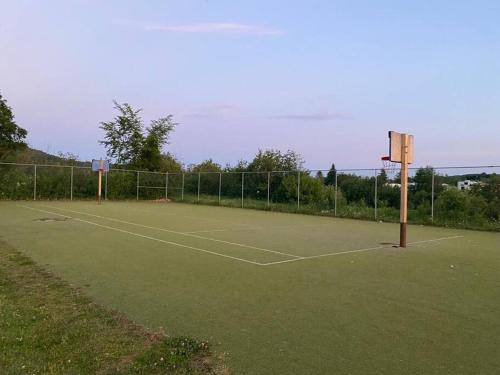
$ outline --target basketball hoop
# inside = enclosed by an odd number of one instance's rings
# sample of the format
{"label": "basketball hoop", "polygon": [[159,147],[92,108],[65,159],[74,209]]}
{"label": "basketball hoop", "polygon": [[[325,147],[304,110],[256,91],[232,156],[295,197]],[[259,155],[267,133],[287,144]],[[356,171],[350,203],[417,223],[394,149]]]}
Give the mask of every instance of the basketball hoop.
{"label": "basketball hoop", "polygon": [[399,164],[390,160],[390,156],[382,156],[381,159],[383,165],[383,169],[384,169],[389,179],[393,179],[396,175],[399,168]]}

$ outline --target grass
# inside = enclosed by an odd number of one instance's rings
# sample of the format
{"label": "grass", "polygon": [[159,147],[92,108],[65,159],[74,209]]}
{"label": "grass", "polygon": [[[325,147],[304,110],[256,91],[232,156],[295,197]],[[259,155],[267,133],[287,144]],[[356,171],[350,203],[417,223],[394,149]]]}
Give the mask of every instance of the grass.
{"label": "grass", "polygon": [[398,224],[187,204],[135,202],[106,202],[99,206],[92,202],[70,202],[0,202],[0,234],[6,242],[24,252],[40,265],[82,289],[101,305],[118,310],[145,327],[163,327],[170,335],[208,338],[215,352],[228,352],[227,363],[235,374],[352,374],[416,375],[497,374],[500,367],[500,292],[500,235],[496,233],[409,225],[410,248],[404,250],[391,247],[398,238]]}
{"label": "grass", "polygon": [[[257,199],[245,197],[243,204],[243,208],[278,212],[346,218],[366,220],[375,220],[395,223],[399,223],[399,209],[392,207],[387,207],[379,206],[377,209],[377,215],[375,217],[375,209],[366,205],[357,203],[339,203],[336,212],[333,208],[315,204],[301,204],[299,208],[296,202],[270,202],[269,207],[266,199]],[[500,222],[493,220],[489,220],[483,217],[467,217],[464,212],[464,218],[460,220],[448,217],[445,213],[437,212],[433,220],[431,216],[430,206],[428,210],[414,209],[409,209],[408,214],[408,222],[412,224],[421,224],[451,228],[479,230],[500,232]],[[183,199],[179,196],[171,197],[173,201],[180,203],[197,204],[226,207],[241,208],[242,204],[241,198],[232,198],[223,196],[219,204],[218,196],[201,194],[199,200],[197,195],[189,194],[185,194]]]}
{"label": "grass", "polygon": [[118,312],[107,309],[95,303],[81,292],[35,264],[31,259],[4,243],[0,243],[0,373],[5,374],[198,374],[216,374],[219,370],[207,343],[183,337],[167,337],[161,332],[149,331],[132,322]]}

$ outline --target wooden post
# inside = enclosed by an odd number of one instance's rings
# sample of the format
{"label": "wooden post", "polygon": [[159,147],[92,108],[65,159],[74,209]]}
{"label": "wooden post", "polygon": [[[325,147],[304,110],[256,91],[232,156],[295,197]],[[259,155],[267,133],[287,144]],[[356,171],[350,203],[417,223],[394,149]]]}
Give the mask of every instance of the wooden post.
{"label": "wooden post", "polygon": [[101,199],[102,181],[102,169],[99,169],[98,180],[98,204],[101,204]]}
{"label": "wooden post", "polygon": [[407,225],[408,203],[408,134],[402,134],[401,137],[401,190],[400,217],[400,247],[406,248],[407,244]]}

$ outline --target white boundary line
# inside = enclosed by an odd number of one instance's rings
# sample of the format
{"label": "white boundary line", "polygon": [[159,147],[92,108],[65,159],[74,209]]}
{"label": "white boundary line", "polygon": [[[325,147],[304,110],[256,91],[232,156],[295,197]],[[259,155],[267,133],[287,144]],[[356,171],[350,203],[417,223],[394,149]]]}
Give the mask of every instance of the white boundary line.
{"label": "white boundary line", "polygon": [[181,233],[188,234],[207,233],[214,232],[220,232],[231,231],[228,229],[211,229],[209,230],[203,230],[195,231],[183,232]]}
{"label": "white boundary line", "polygon": [[[120,232],[139,237],[171,245],[211,254],[259,266],[267,266],[279,264],[319,258],[354,253],[386,249],[397,247],[397,245],[381,245],[381,246],[330,253],[304,257],[296,257],[295,259],[291,259],[280,261],[264,263],[257,262],[245,259],[222,254],[208,250],[168,241],[113,227],[96,223],[89,221],[65,215],[58,213],[22,205],[16,205],[30,210],[48,213],[67,218],[99,227]],[[435,242],[460,238],[465,237],[462,235],[458,235],[456,236],[452,236],[426,240],[416,241],[408,243],[409,246],[425,243]],[[89,214],[87,215],[100,217],[101,216]],[[148,227],[138,224],[134,224],[139,226]]]}
{"label": "white boundary line", "polygon": [[273,250],[238,243],[206,237],[190,233],[176,231],[158,227],[149,226],[137,223],[122,220],[110,217],[92,214],[84,212],[78,211],[62,208],[46,205],[40,205],[43,207],[80,214],[107,220],[140,227],[149,229],[162,231],[194,238],[207,240],[245,248],[247,248],[277,254],[297,259],[301,259],[303,257],[299,256],[290,254]]}
{"label": "white boundary line", "polygon": [[[303,260],[313,259],[331,256],[362,252],[375,251],[373,250],[388,249],[396,246],[394,245],[381,245],[381,246],[352,250],[345,251],[318,255],[303,257],[300,259],[292,259],[281,261],[271,262],[263,264],[265,266],[298,261]],[[416,245],[421,243],[425,243],[434,242],[453,239],[459,238],[463,238],[465,236],[459,235],[455,236],[445,237],[435,239],[425,240],[412,242],[408,243],[409,246]]]}
{"label": "white boundary line", "polygon": [[22,205],[18,205],[18,206],[35,211],[43,212],[71,219],[88,224],[107,229],[116,231],[138,237],[148,239],[154,241],[160,242],[166,244],[189,249],[231,259],[260,266],[264,265],[264,263],[255,262],[250,260],[240,258],[218,253],[208,250],[181,244],[175,242],[162,240],[157,238],[148,236],[133,232],[109,226],[100,224],[85,220],[69,216],[54,212],[34,208]]}

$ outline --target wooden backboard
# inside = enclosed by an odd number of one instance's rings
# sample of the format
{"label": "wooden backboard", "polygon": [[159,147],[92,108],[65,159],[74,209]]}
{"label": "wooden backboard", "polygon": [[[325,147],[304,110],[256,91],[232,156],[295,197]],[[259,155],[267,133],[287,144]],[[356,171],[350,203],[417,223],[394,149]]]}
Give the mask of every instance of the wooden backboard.
{"label": "wooden backboard", "polygon": [[[400,163],[402,162],[402,137],[406,134],[402,134],[394,131],[389,131],[389,137],[390,141],[389,152],[390,161]],[[413,153],[414,139],[413,135],[407,135],[408,137],[406,152],[406,160],[408,164],[413,163]]]}

